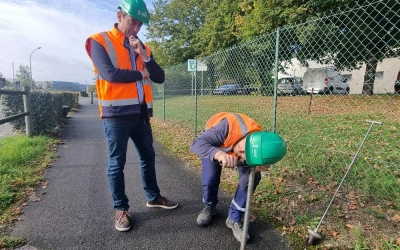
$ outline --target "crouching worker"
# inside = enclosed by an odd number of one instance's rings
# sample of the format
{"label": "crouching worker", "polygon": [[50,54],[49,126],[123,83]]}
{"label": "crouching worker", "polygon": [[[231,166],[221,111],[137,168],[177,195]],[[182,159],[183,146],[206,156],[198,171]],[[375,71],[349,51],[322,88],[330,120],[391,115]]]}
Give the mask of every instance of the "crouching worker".
{"label": "crouching worker", "polygon": [[[242,242],[243,232],[242,216],[244,215],[246,206],[247,190],[251,168],[246,165],[246,149],[251,148],[254,154],[259,154],[260,158],[268,154],[267,147],[261,148],[265,143],[269,143],[270,138],[268,133],[275,134],[270,132],[264,132],[262,126],[248,116],[239,113],[221,112],[214,115],[207,121],[204,132],[193,141],[190,147],[193,152],[202,158],[202,183],[204,207],[198,216],[197,221],[197,226],[207,226],[211,221],[213,217],[217,213],[216,206],[218,202],[218,192],[222,168],[238,168],[239,174],[239,181],[237,189],[233,199],[230,205],[228,217],[226,221],[226,226],[232,230],[233,234],[237,241]],[[268,169],[269,165],[260,164],[257,168],[254,180],[254,192],[261,179],[261,175],[260,171],[264,171]],[[245,141],[255,133],[259,133],[256,140],[251,143],[251,140]],[[286,145],[284,145],[284,153],[286,153]],[[250,238],[247,233],[246,242]]]}

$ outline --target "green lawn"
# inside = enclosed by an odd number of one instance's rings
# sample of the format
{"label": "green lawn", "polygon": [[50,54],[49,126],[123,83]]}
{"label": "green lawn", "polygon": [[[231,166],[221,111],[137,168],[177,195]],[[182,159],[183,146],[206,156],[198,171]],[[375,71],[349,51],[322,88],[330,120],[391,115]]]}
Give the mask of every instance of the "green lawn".
{"label": "green lawn", "polygon": [[[274,225],[276,229],[285,234],[290,246],[294,249],[322,249],[323,245],[314,247],[307,244],[304,238],[308,228],[315,228],[359,147],[370,125],[365,119],[383,121],[383,126],[374,126],[338,194],[319,231],[325,237],[323,244],[334,246],[330,249],[399,249],[399,246],[390,248],[400,243],[398,236],[398,222],[400,214],[400,99],[400,95],[366,96],[349,95],[343,96],[278,96],[275,110],[273,96],[200,96],[196,98],[188,96],[177,96],[154,101],[155,116],[152,121],[155,138],[162,143],[170,154],[185,161],[187,165],[200,170],[201,164],[197,156],[190,152],[189,146],[193,139],[201,132],[206,121],[214,113],[222,111],[240,112],[248,115],[263,125],[265,129],[272,130],[276,124],[276,131],[287,141],[288,149],[287,155],[271,169],[262,180],[253,196],[252,209],[259,219]],[[237,184],[237,171],[223,169],[221,187],[228,192],[234,192]],[[272,119],[276,112],[276,120]]]}
{"label": "green lawn", "polygon": [[[347,178],[344,186],[354,187],[366,195],[370,195],[379,200],[391,200],[400,208],[400,156],[400,97],[395,95],[371,96],[346,95],[346,96],[331,95],[324,96],[298,96],[279,96],[277,101],[276,116],[276,131],[288,142],[288,154],[278,165],[288,167],[292,172],[305,171],[322,184],[340,181],[358,149],[370,125],[364,120],[373,120],[382,121],[384,125],[374,125]],[[205,123],[212,114],[221,111],[241,112],[253,118],[264,126],[268,130],[272,130],[273,126],[274,102],[272,96],[216,96],[206,95],[195,98],[190,96],[181,96],[166,98],[164,107],[164,100],[155,100],[155,117],[163,119],[164,115],[167,122],[179,124],[180,128],[185,129],[186,141],[191,139],[202,130]]]}

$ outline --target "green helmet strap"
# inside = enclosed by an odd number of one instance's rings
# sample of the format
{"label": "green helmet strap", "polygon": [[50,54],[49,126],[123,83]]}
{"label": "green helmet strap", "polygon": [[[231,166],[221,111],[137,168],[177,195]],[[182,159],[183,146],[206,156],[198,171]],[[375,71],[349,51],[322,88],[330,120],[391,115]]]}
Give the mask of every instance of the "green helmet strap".
{"label": "green helmet strap", "polygon": [[127,14],[144,23],[147,24],[149,23],[149,13],[146,6],[145,2],[142,0],[122,0],[122,1],[118,7],[118,8],[127,13]]}
{"label": "green helmet strap", "polygon": [[273,132],[260,131],[258,132],[252,133],[246,137],[245,150],[246,157],[246,161],[247,165],[252,166],[257,166],[268,165],[273,164],[279,161],[285,156],[287,151],[287,147],[285,141],[277,134]]}

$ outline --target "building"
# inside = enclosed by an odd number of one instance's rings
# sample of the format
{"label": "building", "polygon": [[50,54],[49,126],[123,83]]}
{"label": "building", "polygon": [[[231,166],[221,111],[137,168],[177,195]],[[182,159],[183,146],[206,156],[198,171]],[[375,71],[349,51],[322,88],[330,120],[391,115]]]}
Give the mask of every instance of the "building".
{"label": "building", "polygon": [[[381,94],[394,93],[394,86],[400,71],[400,58],[387,58],[379,62],[376,69],[374,86],[373,93],[376,94]],[[347,79],[350,87],[350,94],[361,94],[362,92],[364,81],[364,77],[366,69],[365,62],[359,70],[345,71],[340,72],[343,77]],[[291,75],[302,77],[307,70],[307,68],[301,65],[297,59],[292,59],[292,66],[286,67],[286,74]],[[317,63],[313,61],[309,61],[309,68],[317,68],[326,67],[332,65],[326,65]]]}
{"label": "building", "polygon": [[52,81],[51,83],[54,90],[61,91],[86,91],[87,87],[87,85],[83,85],[78,83],[79,82],[74,82],[56,81]]}

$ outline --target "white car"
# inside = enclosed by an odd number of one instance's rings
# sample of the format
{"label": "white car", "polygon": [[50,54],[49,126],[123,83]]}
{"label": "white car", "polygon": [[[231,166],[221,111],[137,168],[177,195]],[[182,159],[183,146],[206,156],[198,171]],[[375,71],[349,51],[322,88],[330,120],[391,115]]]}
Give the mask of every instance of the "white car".
{"label": "white car", "polygon": [[300,95],[305,93],[302,86],[303,83],[301,78],[299,77],[295,77],[289,76],[291,77],[283,77],[279,79],[278,80],[277,89],[277,93],[283,95]]}
{"label": "white car", "polygon": [[351,91],[349,85],[346,80],[341,76],[339,72],[332,67],[325,67],[321,68],[310,68],[304,73],[303,80],[303,86],[307,93],[322,94],[347,94]]}

